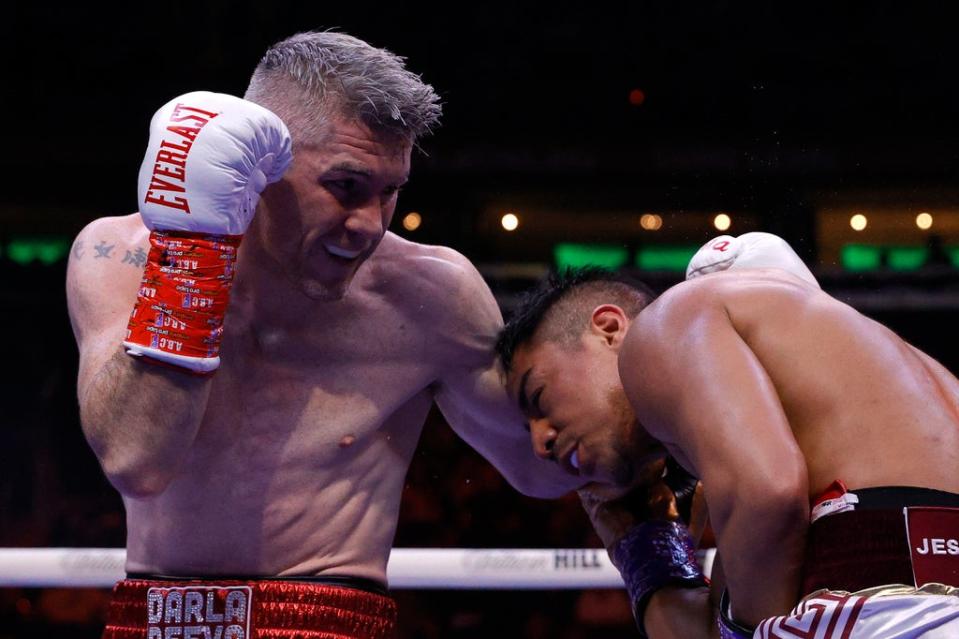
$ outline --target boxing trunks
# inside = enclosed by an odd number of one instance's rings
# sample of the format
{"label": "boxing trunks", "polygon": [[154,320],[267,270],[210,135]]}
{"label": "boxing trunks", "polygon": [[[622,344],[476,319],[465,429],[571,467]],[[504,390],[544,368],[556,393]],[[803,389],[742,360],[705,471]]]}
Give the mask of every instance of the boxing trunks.
{"label": "boxing trunks", "polygon": [[887,487],[860,489],[848,494],[838,481],[828,498],[819,500],[813,510],[813,522],[809,529],[802,584],[804,598],[789,616],[765,619],[751,635],[756,639],[959,639],[959,495],[923,488]]}
{"label": "boxing trunks", "polygon": [[131,575],[115,586],[102,639],[384,639],[391,636],[396,621],[396,605],[380,585],[367,580],[340,577],[280,578],[251,579],[245,578],[186,579]]}

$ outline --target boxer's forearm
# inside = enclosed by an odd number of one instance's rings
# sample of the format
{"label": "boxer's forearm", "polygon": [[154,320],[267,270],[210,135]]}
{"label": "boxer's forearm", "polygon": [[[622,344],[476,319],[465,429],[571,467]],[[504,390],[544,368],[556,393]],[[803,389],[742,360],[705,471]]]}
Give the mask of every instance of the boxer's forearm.
{"label": "boxer's forearm", "polygon": [[130,497],[149,497],[162,492],[183,462],[184,452],[194,440],[209,397],[211,380],[137,361],[119,349],[90,378],[89,382],[80,388],[80,413],[83,430],[109,481],[124,495]]}
{"label": "boxer's forearm", "polygon": [[714,639],[719,636],[715,613],[711,603],[709,588],[687,588],[665,587],[653,594],[647,606],[644,618],[644,626],[649,639]]}
{"label": "boxer's forearm", "polygon": [[744,625],[755,626],[765,618],[788,613],[797,602],[804,542],[808,521],[808,506],[801,497],[753,494],[734,507],[717,534],[719,548],[726,560],[724,567],[726,580],[730,595],[733,618]]}

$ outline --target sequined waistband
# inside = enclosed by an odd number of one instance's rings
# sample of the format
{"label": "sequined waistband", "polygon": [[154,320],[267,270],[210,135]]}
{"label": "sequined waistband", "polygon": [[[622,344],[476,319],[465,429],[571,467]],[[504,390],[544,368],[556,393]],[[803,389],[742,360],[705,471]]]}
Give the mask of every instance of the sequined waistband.
{"label": "sequined waistband", "polygon": [[286,639],[294,633],[302,639],[356,638],[385,639],[390,636],[396,620],[396,605],[390,597],[350,587],[277,579],[238,580],[218,578],[214,580],[125,579],[115,586],[103,639],[146,639],[173,637],[215,639]]}
{"label": "sequined waistband", "polygon": [[201,580],[206,581],[229,581],[250,582],[267,581],[317,584],[356,589],[388,597],[388,591],[385,585],[378,581],[371,579],[345,575],[320,575],[298,576],[267,577],[247,575],[221,575],[205,577],[178,575],[165,575],[149,573],[127,573],[127,579],[132,580],[163,581],[179,581],[184,582]]}

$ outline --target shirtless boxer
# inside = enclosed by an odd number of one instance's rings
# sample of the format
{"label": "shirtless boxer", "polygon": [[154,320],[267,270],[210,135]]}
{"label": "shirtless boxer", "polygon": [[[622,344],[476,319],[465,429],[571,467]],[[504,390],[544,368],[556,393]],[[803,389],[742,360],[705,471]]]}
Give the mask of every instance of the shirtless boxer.
{"label": "shirtless boxer", "polygon": [[[509,390],[527,416],[534,452],[593,485],[583,491],[585,505],[628,586],[640,629],[652,637],[789,637],[958,637],[959,626],[959,382],[939,364],[880,325],[822,292],[808,270],[782,241],[765,233],[708,243],[695,258],[689,273],[698,276],[667,291],[658,299],[616,275],[590,272],[554,277],[537,290],[504,329],[497,346],[508,371]],[[721,558],[727,593],[720,629],[715,626],[706,584],[693,556],[693,541],[671,508],[651,507],[662,501],[661,460],[668,453],[700,480]],[[909,540],[903,513],[905,507],[936,506],[948,509],[909,508]]]}
{"label": "shirtless boxer", "polygon": [[513,485],[527,494],[556,497],[579,483],[531,454],[501,380],[491,346],[503,322],[492,295],[474,267],[453,249],[411,243],[387,231],[418,138],[436,124],[440,111],[437,95],[394,56],[345,34],[303,33],[271,47],[254,73],[244,99],[198,91],[176,98],[156,113],[140,178],[140,214],[95,220],[77,238],[68,271],[69,309],[80,352],[78,392],[83,429],[110,482],[121,492],[127,512],[127,580],[118,584],[106,637],[271,636],[388,636],[396,610],[385,593],[386,571],[406,472],[428,410],[435,400],[456,432],[494,463]]}

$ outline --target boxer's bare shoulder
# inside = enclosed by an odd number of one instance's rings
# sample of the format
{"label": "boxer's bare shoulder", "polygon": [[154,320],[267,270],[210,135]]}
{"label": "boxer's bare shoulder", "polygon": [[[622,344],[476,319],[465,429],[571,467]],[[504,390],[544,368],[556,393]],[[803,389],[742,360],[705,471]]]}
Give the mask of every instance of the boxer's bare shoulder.
{"label": "boxer's bare shoulder", "polygon": [[675,443],[676,427],[687,422],[686,411],[708,404],[705,393],[716,393],[709,400],[721,403],[722,393],[715,389],[731,386],[750,388],[752,370],[742,365],[748,361],[748,349],[734,326],[730,311],[733,298],[745,291],[755,297],[792,296],[800,299],[809,294],[800,279],[775,271],[751,269],[743,272],[728,272],[703,276],[677,285],[668,290],[633,319],[619,354],[619,371],[624,387],[640,418],[649,432],[665,443]]}
{"label": "boxer's bare shoulder", "polygon": [[67,294],[69,310],[75,333],[82,347],[85,336],[109,324],[125,323],[144,269],[149,248],[149,231],[143,224],[138,213],[125,216],[98,218],[83,228],[74,241],[69,258],[67,278]]}
{"label": "boxer's bare shoulder", "polygon": [[[101,258],[110,258],[115,257],[115,249],[121,247],[128,250],[148,246],[149,242],[149,231],[144,224],[138,212],[123,216],[114,216],[98,218],[92,221],[83,228],[76,238],[80,245],[75,242],[72,258],[94,257]],[[94,246],[99,246],[101,251],[94,250]]]}
{"label": "boxer's bare shoulder", "polygon": [[711,313],[723,315],[746,340],[752,330],[762,326],[767,326],[778,317],[795,319],[795,314],[803,307],[816,308],[823,306],[841,304],[804,280],[781,269],[749,269],[742,271],[732,271],[703,276],[677,285],[665,292],[637,318],[637,331],[630,331],[630,341],[649,347],[705,327],[704,321]]}
{"label": "boxer's bare shoulder", "polygon": [[495,341],[502,327],[502,318],[494,296],[474,265],[457,251],[445,247],[416,244],[387,233],[376,254],[374,278],[379,293],[388,298],[401,317],[413,315],[421,331],[420,347],[413,355],[417,361],[429,366],[433,379],[429,386],[433,398],[455,432],[493,463],[517,489],[526,494],[546,498],[556,498],[579,486],[580,482],[553,462],[536,459],[528,445],[528,436],[521,427],[523,419],[504,389],[499,363],[494,350]]}
{"label": "boxer's bare shoulder", "polygon": [[428,318],[428,326],[432,337],[441,345],[448,342],[450,346],[469,344],[486,357],[493,340],[502,323],[499,309],[491,292],[474,265],[460,253],[447,247],[421,244],[408,241],[388,232],[377,251],[373,266],[373,279],[377,288],[394,299],[396,305],[409,313]]}
{"label": "boxer's bare shoulder", "polygon": [[[959,482],[950,471],[959,461],[959,382],[936,361],[907,344],[891,330],[814,287],[779,272],[751,270],[707,276],[674,287],[641,314],[628,335],[619,363],[625,387],[635,401],[663,424],[681,424],[687,411],[707,411],[706,394],[716,392],[713,410],[732,412],[735,406],[769,404],[771,413],[782,413],[807,460],[810,492],[816,495],[838,476],[851,487],[886,485],[919,485],[950,491],[959,490]],[[764,388],[762,395],[752,396],[740,389]],[[672,433],[665,426],[659,434],[666,440]]]}
{"label": "boxer's bare shoulder", "polygon": [[[378,281],[393,286],[402,284],[422,293],[428,300],[449,303],[472,292],[470,288],[482,282],[481,276],[468,259],[458,252],[448,247],[411,242],[388,232],[374,255]],[[408,288],[404,293],[411,292]]]}

